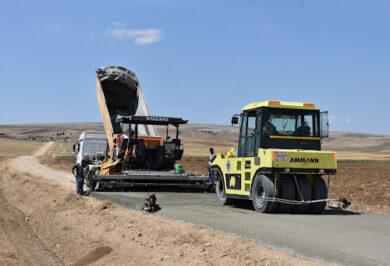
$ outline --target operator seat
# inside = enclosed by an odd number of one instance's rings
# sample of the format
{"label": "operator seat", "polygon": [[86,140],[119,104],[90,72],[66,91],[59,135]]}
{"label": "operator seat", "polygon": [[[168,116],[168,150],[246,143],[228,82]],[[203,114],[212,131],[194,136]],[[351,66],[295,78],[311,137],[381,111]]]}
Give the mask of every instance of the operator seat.
{"label": "operator seat", "polygon": [[310,127],[306,124],[305,124],[301,126],[296,129],[295,134],[299,136],[310,136],[311,131],[311,127]]}
{"label": "operator seat", "polygon": [[137,141],[137,142],[135,145],[134,155],[135,157],[135,162],[138,164],[145,164],[147,159],[147,149],[143,140],[139,140],[141,141]]}
{"label": "operator seat", "polygon": [[181,146],[182,146],[181,144],[181,140],[179,139],[173,139],[172,142],[173,143],[175,144],[174,156],[176,160],[181,160],[181,159],[183,155],[183,150]]}

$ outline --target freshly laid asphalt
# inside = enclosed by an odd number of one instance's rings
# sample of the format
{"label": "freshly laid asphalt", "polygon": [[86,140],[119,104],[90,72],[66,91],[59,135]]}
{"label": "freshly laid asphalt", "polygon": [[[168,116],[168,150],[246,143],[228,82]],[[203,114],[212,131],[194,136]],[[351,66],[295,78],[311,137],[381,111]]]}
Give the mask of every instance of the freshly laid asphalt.
{"label": "freshly laid asphalt", "polygon": [[171,219],[204,225],[212,229],[246,238],[261,244],[266,244],[278,249],[285,250],[304,256],[320,260],[325,262],[352,265],[390,265],[390,216],[328,210],[320,215],[261,214],[253,211],[250,204],[244,203],[238,203],[234,206],[218,206],[214,193],[190,192],[155,191],[138,191],[127,192],[95,192],[91,194],[97,198],[114,202],[126,207],[139,210],[143,207],[144,199],[147,194],[155,193],[157,197],[157,203],[161,206],[161,210],[155,214]]}

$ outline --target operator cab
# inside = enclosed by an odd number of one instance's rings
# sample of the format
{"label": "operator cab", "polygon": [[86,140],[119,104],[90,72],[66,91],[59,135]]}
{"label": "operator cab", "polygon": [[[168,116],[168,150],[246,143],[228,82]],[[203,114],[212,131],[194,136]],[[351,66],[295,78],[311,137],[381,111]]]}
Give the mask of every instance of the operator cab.
{"label": "operator cab", "polygon": [[233,116],[232,120],[232,124],[238,124],[241,119],[240,132],[238,152],[238,156],[256,156],[259,148],[265,149],[270,148],[288,149],[321,150],[321,139],[328,136],[328,116],[327,112],[320,112],[312,103],[298,103],[274,101],[267,101],[263,102],[250,104],[244,108],[242,114]]}
{"label": "operator cab", "polygon": [[[173,170],[175,162],[183,157],[183,146],[179,137],[179,126],[188,122],[188,121],[180,118],[149,116],[125,116],[117,118],[116,121],[122,124],[127,124],[128,132],[128,139],[122,142],[120,150],[124,151],[124,154],[120,155],[125,161],[125,170],[139,169],[158,170]],[[139,136],[139,125],[158,125],[166,127],[166,132],[165,141],[162,137],[144,136]],[[169,126],[173,126],[176,130],[176,135],[173,140],[169,135]]]}

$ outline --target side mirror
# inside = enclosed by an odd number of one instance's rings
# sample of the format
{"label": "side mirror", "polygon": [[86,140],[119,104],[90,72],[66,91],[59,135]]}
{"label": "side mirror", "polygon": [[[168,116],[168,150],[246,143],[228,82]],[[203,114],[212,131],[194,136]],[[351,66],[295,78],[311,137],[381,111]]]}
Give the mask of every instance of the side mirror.
{"label": "side mirror", "polygon": [[233,125],[237,125],[239,123],[239,119],[238,115],[234,115],[231,120],[231,124]]}
{"label": "side mirror", "polygon": [[73,144],[73,152],[76,153],[76,144]]}

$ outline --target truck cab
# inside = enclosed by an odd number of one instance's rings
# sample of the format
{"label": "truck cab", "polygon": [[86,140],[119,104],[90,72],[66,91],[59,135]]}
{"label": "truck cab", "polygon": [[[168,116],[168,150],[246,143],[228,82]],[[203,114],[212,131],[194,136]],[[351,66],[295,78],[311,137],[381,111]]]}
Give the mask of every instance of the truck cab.
{"label": "truck cab", "polygon": [[92,162],[97,162],[101,159],[106,156],[108,149],[107,139],[105,133],[101,132],[82,132],[79,137],[78,141],[73,146],[73,150],[76,155],[76,164],[82,165],[84,168],[88,162],[83,161],[83,159],[88,158],[89,163]]}
{"label": "truck cab", "polygon": [[248,199],[252,200],[256,210],[260,212],[272,212],[278,210],[289,212],[311,212],[315,213],[322,212],[325,206],[327,197],[327,188],[322,176],[330,176],[335,174],[337,166],[335,152],[321,151],[321,143],[323,138],[328,137],[329,128],[327,112],[322,112],[311,103],[303,103],[276,101],[263,101],[249,104],[243,108],[242,114],[232,116],[232,124],[240,124],[240,133],[237,147],[231,149],[225,154],[218,154],[212,165],[212,169],[216,184],[217,197],[221,204],[225,204],[232,198]]}

